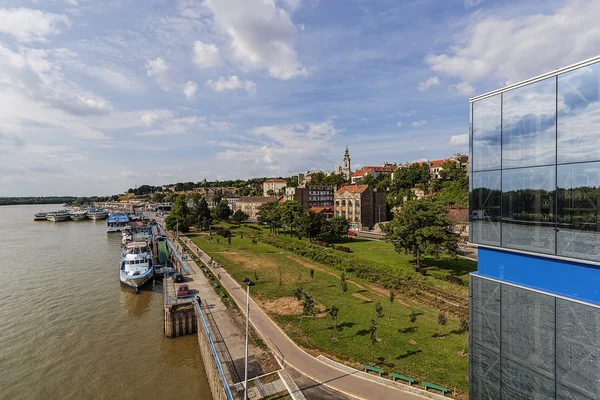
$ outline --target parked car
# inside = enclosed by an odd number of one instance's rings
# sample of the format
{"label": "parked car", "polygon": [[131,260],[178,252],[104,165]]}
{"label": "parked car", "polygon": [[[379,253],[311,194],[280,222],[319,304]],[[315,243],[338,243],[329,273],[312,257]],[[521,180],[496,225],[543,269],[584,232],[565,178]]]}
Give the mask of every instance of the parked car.
{"label": "parked car", "polygon": [[180,283],[184,282],[184,278],[182,273],[180,272],[176,272],[173,277],[174,281],[178,283]]}
{"label": "parked car", "polygon": [[352,231],[348,231],[347,235],[351,237],[355,237],[358,236],[356,232]]}
{"label": "parked car", "polygon": [[177,297],[186,296],[189,294],[189,287],[187,284],[183,284],[178,287],[176,294]]}

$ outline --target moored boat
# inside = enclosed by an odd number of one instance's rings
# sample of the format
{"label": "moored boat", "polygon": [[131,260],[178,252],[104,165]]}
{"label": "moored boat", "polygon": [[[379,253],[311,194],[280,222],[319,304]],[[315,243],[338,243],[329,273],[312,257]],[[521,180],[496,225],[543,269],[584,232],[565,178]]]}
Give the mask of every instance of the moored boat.
{"label": "moored boat", "polygon": [[125,245],[122,258],[121,257],[120,276],[120,281],[121,283],[137,290],[152,279],[154,275],[152,252],[151,248],[147,242],[133,242]]}
{"label": "moored boat", "polygon": [[107,233],[111,233],[120,232],[128,225],[129,219],[126,214],[120,213],[116,213],[110,215],[107,220]]}
{"label": "moored boat", "polygon": [[89,219],[94,220],[99,220],[106,219],[108,215],[106,211],[101,208],[90,208],[87,212],[86,214]]}
{"label": "moored boat", "polygon": [[46,215],[47,220],[53,222],[59,222],[66,221],[70,219],[70,212],[67,210],[58,210],[60,211],[48,212]]}
{"label": "moored boat", "polygon": [[47,213],[43,212],[39,212],[41,213],[36,213],[34,216],[34,221],[38,221],[47,220]]}
{"label": "moored boat", "polygon": [[87,219],[87,213],[84,211],[75,211],[70,213],[70,219],[74,221],[78,221]]}

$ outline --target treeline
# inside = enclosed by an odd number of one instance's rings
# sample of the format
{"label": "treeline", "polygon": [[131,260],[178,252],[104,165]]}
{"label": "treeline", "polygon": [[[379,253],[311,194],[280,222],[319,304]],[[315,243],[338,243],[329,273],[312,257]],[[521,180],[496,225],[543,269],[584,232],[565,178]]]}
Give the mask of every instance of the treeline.
{"label": "treeline", "polygon": [[118,200],[119,196],[114,194],[113,196],[97,197],[99,196],[85,197],[63,196],[53,196],[31,197],[0,197],[0,205],[14,205],[57,204],[80,205],[87,204],[95,202],[114,201]]}

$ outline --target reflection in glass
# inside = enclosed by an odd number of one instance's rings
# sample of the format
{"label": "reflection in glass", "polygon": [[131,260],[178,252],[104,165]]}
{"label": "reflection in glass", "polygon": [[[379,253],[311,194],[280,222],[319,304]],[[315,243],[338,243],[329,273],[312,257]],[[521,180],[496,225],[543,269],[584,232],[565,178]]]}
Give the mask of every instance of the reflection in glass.
{"label": "reflection in glass", "polygon": [[501,246],[501,231],[500,227],[501,211],[501,171],[490,171],[488,172],[477,172],[472,174],[471,182],[472,186],[471,197],[471,212],[470,221],[471,225],[470,229],[473,243],[484,244],[497,246]]}
{"label": "reflection in glass", "polygon": [[501,333],[502,337],[502,398],[507,400],[526,399],[546,400],[555,398],[555,297],[507,285],[502,285],[501,317],[502,323]]}
{"label": "reflection in glass", "polygon": [[600,64],[595,64],[558,76],[558,163],[589,161],[600,160]]}
{"label": "reflection in glass", "polygon": [[598,216],[600,197],[600,162],[558,166],[558,194],[557,198],[558,212],[557,254],[565,256],[596,261],[600,261],[600,229]]}
{"label": "reflection in glass", "polygon": [[473,171],[499,169],[501,165],[501,98],[499,94],[473,103],[472,118],[472,151]]}
{"label": "reflection in glass", "polygon": [[502,168],[525,167],[530,166],[554,164],[556,159],[556,77],[544,80],[503,93],[502,102]]}
{"label": "reflection in glass", "polygon": [[554,214],[555,200],[555,166],[528,168],[503,171],[502,180],[502,209],[502,243],[503,247],[550,254],[555,254],[555,218]]}

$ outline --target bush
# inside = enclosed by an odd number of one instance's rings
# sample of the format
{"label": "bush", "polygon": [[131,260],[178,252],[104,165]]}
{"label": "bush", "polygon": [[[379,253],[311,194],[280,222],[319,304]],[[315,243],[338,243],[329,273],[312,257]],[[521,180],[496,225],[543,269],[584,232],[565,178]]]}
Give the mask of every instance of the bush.
{"label": "bush", "polygon": [[217,234],[223,237],[224,237],[228,238],[232,236],[231,232],[229,229],[221,228],[217,230]]}
{"label": "bush", "polygon": [[245,227],[255,230],[259,231],[262,229],[260,228],[252,225],[248,225]]}
{"label": "bush", "polygon": [[427,274],[427,270],[424,268],[415,267],[415,272],[417,272],[421,274],[422,276],[426,276]]}
{"label": "bush", "polygon": [[347,253],[350,253],[351,251],[351,249],[347,247],[341,246],[335,246],[335,249],[338,250],[343,251]]}
{"label": "bush", "polygon": [[454,275],[447,275],[447,277],[446,277],[448,281],[458,285],[464,285],[464,283],[462,279],[461,278]]}
{"label": "bush", "polygon": [[329,243],[328,243],[324,241],[322,241],[316,240],[314,243],[321,246],[325,247],[329,247]]}

